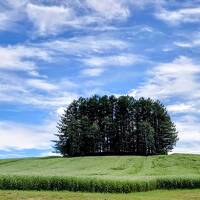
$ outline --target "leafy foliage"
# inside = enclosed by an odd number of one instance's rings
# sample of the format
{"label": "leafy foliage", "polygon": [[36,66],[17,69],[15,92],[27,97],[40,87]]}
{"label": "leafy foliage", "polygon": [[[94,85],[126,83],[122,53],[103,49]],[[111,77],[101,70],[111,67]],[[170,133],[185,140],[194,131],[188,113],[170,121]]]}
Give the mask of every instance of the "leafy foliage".
{"label": "leafy foliage", "polygon": [[148,98],[148,99],[141,98],[137,100],[129,96],[121,96],[117,98],[114,96],[103,96],[101,97],[96,95],[90,98],[79,98],[78,100],[74,100],[67,108],[62,116],[58,125],[58,139],[55,143],[55,150],[65,156],[95,155],[116,154],[151,155],[160,154],[167,154],[168,151],[172,150],[177,140],[177,132],[175,126],[172,121],[163,104]]}

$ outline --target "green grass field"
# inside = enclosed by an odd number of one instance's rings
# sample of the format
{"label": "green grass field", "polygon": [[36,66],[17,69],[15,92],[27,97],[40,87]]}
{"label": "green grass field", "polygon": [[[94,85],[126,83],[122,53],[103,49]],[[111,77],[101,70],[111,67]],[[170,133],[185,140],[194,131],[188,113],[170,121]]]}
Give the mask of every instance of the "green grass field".
{"label": "green grass field", "polygon": [[200,155],[193,155],[175,154],[177,155],[144,157],[140,156],[112,156],[61,158],[55,157],[37,158],[15,159],[8,159],[0,160],[0,188],[3,189],[40,190],[64,190],[77,191],[100,192],[117,192],[121,193],[153,190],[157,189],[200,188]]}
{"label": "green grass field", "polygon": [[148,157],[136,156],[112,156],[86,157],[64,158],[50,158],[52,157],[41,158],[10,159],[0,160],[0,175],[28,175],[51,176],[67,176],[90,177],[95,177],[107,179],[136,179],[144,177],[165,176],[195,176],[200,175],[200,155],[191,155],[175,154],[177,155],[161,156],[152,156]]}
{"label": "green grass field", "polygon": [[146,192],[135,193],[123,194],[112,194],[88,193],[84,193],[76,192],[78,193],[70,192],[48,192],[26,191],[0,191],[0,199],[3,200],[199,200],[200,198],[200,190],[179,190],[169,191],[165,190]]}

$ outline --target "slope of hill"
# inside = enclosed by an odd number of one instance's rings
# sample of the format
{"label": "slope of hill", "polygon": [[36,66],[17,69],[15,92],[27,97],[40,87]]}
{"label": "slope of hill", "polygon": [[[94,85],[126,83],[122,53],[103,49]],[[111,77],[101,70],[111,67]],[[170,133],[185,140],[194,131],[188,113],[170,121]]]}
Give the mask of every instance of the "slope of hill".
{"label": "slope of hill", "polygon": [[151,156],[147,157],[139,156],[110,156],[88,157],[81,157],[67,158],[53,157],[35,158],[13,159],[8,159],[0,160],[0,175],[27,175],[50,176],[68,176],[89,177],[108,178],[133,179],[142,177],[161,176],[195,176],[200,175],[200,155],[180,154],[173,154],[175,155],[161,156]]}
{"label": "slope of hill", "polygon": [[194,155],[174,154],[176,155],[162,156],[153,156],[149,157],[135,156],[110,156],[88,157],[63,158],[57,157],[34,158],[16,159],[8,159],[0,160],[0,189],[40,190],[64,190],[77,191],[100,192],[123,192],[146,191],[155,189],[200,188],[200,155]]}

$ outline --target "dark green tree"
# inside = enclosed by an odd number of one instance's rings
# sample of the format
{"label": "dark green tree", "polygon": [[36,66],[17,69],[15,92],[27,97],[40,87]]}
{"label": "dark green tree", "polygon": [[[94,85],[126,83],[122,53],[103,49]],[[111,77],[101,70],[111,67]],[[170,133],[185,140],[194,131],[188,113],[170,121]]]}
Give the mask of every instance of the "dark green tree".
{"label": "dark green tree", "polygon": [[103,96],[101,97],[96,95],[90,98],[80,98],[74,101],[67,107],[58,124],[58,131],[57,135],[58,139],[55,143],[55,150],[65,156],[71,156],[107,154],[122,154],[145,155],[166,154],[171,150],[172,150],[177,140],[177,132],[175,126],[170,117],[164,105],[159,102],[148,98],[148,99],[141,98],[137,100],[129,96],[121,96],[117,98],[114,96]]}

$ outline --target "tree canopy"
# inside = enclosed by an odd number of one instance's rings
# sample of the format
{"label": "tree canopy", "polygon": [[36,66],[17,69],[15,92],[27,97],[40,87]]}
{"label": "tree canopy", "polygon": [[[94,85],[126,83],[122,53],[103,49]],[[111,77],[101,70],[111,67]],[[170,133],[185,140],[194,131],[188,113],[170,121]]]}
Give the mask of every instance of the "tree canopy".
{"label": "tree canopy", "polygon": [[172,150],[177,140],[177,132],[175,126],[170,117],[164,105],[158,101],[150,99],[141,98],[137,100],[130,96],[122,96],[118,97],[112,96],[98,96],[96,95],[89,98],[84,98],[82,97],[77,100],[75,100],[66,108],[64,113],[61,117],[57,127],[58,127],[57,141],[55,141],[55,150],[65,156],[103,155],[109,154],[111,155],[115,154],[118,155],[122,154],[145,155],[166,154],[171,150]]}

